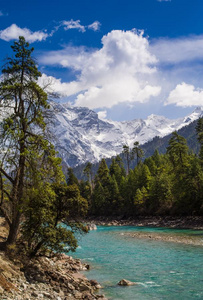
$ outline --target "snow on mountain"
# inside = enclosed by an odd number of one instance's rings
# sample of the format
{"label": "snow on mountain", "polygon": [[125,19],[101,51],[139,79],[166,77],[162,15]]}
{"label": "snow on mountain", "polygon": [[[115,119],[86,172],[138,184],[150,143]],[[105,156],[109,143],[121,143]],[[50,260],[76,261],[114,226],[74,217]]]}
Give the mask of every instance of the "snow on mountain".
{"label": "snow on mountain", "polygon": [[55,137],[53,142],[60,156],[65,164],[72,167],[89,161],[94,162],[98,161],[102,158],[112,157],[122,152],[123,145],[126,144],[131,147],[136,140],[141,144],[153,139],[156,135],[162,137],[189,124],[203,115],[203,107],[197,107],[192,114],[185,117],[174,120],[168,119],[162,116],[150,115],[146,120],[138,119],[130,121],[121,122],[99,119],[98,114],[93,111],[83,107],[75,107],[68,104],[59,104],[53,103],[54,111],[54,125],[51,129]]}

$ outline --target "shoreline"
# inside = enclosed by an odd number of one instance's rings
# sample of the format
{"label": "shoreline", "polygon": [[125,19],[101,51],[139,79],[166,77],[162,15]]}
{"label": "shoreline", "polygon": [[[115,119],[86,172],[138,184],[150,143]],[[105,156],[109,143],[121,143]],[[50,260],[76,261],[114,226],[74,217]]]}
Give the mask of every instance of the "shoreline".
{"label": "shoreline", "polygon": [[[21,255],[15,255],[15,249],[7,255],[2,251],[0,251],[0,299],[10,300],[14,299],[23,300],[46,299],[61,300],[74,300],[78,299],[93,300],[107,300],[104,294],[100,294],[99,292],[101,288],[100,284],[94,279],[88,279],[81,272],[89,270],[90,266],[89,264],[81,262],[81,260],[65,254],[56,254],[52,257],[36,257],[30,260],[25,256]],[[5,226],[4,218],[0,217],[0,241],[3,241],[7,235],[7,230]]]}
{"label": "shoreline", "polygon": [[[182,229],[197,230],[197,234],[199,230],[203,230],[203,216],[174,217],[149,217],[143,216],[145,217],[137,217],[136,219],[128,218],[130,219],[114,218],[89,218],[88,221],[90,225],[90,228],[95,229],[94,224],[98,226],[127,226],[144,227],[153,228],[176,229]],[[198,235],[184,235],[180,232],[178,233],[164,232],[138,231],[140,232],[130,232],[122,233],[122,236],[127,237],[138,239],[156,240],[158,241],[179,243],[184,244],[198,246],[203,246],[203,234]]]}
{"label": "shoreline", "polygon": [[85,220],[86,223],[93,224],[100,226],[128,226],[147,227],[152,228],[150,227],[158,228],[163,227],[163,228],[186,229],[203,230],[203,216],[188,216],[184,217],[180,216],[139,216],[134,218],[132,217],[128,218],[128,219],[120,217],[97,217],[91,216]]}
{"label": "shoreline", "polygon": [[81,272],[89,269],[89,265],[82,263],[80,259],[75,259],[65,254],[56,254],[53,258],[41,257],[37,257],[25,264],[20,261],[16,261],[11,260],[2,252],[0,252],[0,298],[7,300],[15,299],[22,300],[47,299],[60,300],[74,300],[78,299],[93,300],[108,300],[105,296],[96,293],[102,288],[96,280],[88,280]]}

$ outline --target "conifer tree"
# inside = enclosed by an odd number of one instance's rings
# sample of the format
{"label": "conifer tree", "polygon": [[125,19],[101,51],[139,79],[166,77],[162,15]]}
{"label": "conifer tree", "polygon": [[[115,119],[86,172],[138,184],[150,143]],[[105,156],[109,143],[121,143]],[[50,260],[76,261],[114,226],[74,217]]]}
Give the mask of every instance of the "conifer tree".
{"label": "conifer tree", "polygon": [[200,118],[197,123],[196,130],[198,138],[198,140],[200,144],[200,149],[199,156],[201,160],[201,164],[203,165],[203,118]]}
{"label": "conifer tree", "polygon": [[186,165],[187,161],[188,149],[187,143],[185,138],[177,134],[179,133],[173,131],[172,136],[169,142],[169,146],[167,148],[167,152],[172,163],[174,168],[178,168],[178,169],[182,168]]}
{"label": "conifer tree", "polygon": [[49,109],[48,98],[44,90],[38,85],[37,81],[41,74],[38,70],[32,55],[34,49],[29,47],[29,43],[25,41],[24,37],[20,37],[11,47],[16,57],[7,59],[7,62],[2,71],[2,79],[0,83],[0,107],[1,111],[0,132],[0,147],[1,151],[0,156],[0,209],[8,225],[9,231],[7,239],[5,243],[0,243],[3,249],[9,245],[14,244],[17,240],[19,231],[24,242],[28,247],[29,254],[34,255],[40,251],[43,247],[61,251],[66,243],[73,249],[77,246],[72,233],[58,225],[61,222],[69,220],[71,211],[73,221],[76,217],[73,213],[73,206],[77,203],[77,209],[79,209],[79,202],[84,208],[86,204],[85,200],[81,200],[77,189],[74,199],[71,193],[65,195],[69,208],[59,215],[56,208],[58,201],[57,192],[54,187],[66,182],[61,167],[61,159],[56,157],[54,147],[49,141],[46,134],[46,119],[43,114]]}
{"label": "conifer tree", "polygon": [[[19,228],[21,213],[21,206],[25,197],[25,190],[27,185],[26,172],[28,166],[31,171],[30,158],[34,152],[46,151],[49,153],[50,146],[44,135],[45,123],[43,116],[43,111],[49,107],[47,100],[47,95],[37,83],[37,78],[42,75],[37,68],[34,60],[31,55],[34,49],[30,49],[28,44],[22,36],[11,47],[15,54],[15,58],[8,58],[5,66],[2,71],[2,80],[0,84],[0,106],[3,113],[3,119],[1,123],[1,149],[3,152],[1,156],[0,173],[5,179],[9,188],[2,187],[3,193],[1,203],[1,209],[9,226],[9,232],[7,244],[15,242]],[[5,204],[5,198],[7,198],[7,204]]]}
{"label": "conifer tree", "polygon": [[136,157],[136,162],[137,166],[140,160],[141,160],[144,155],[144,151],[140,148],[139,143],[137,140],[135,143],[134,141],[134,143],[131,154],[132,154],[132,158],[133,160],[135,154]]}
{"label": "conifer tree", "polygon": [[130,164],[131,157],[130,156],[130,149],[128,145],[123,145],[123,149],[122,153],[123,153],[127,163],[127,176],[129,174]]}

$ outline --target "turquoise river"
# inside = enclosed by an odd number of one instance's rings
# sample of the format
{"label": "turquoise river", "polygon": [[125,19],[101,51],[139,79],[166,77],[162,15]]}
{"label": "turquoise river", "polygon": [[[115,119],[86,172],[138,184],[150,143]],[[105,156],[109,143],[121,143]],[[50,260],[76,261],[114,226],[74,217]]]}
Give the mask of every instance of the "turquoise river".
{"label": "turquoise river", "polygon": [[[86,235],[79,239],[79,246],[76,252],[73,256],[81,259],[85,262],[91,265],[90,271],[85,272],[85,276],[91,279],[96,279],[103,287],[100,293],[104,293],[108,299],[137,300],[149,300],[153,299],[160,300],[164,299],[171,300],[182,300],[203,299],[203,247],[164,241],[149,239],[142,239],[130,236],[131,233],[140,232],[156,233],[160,234],[182,236],[201,239],[203,238],[203,231],[181,230],[158,228],[135,227],[129,226],[118,227],[110,226],[99,226],[97,230],[91,231]],[[126,287],[117,286],[117,283],[123,278],[138,283],[137,285]]]}

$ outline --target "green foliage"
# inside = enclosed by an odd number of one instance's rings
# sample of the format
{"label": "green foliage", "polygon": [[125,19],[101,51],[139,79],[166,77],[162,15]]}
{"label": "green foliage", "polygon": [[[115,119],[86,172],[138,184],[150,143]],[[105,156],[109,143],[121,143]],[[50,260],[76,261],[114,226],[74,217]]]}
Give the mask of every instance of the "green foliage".
{"label": "green foliage", "polygon": [[[48,120],[45,116],[45,114],[49,108],[48,98],[45,92],[37,83],[38,77],[42,75],[38,70],[35,61],[32,57],[33,48],[29,48],[29,44],[25,41],[24,37],[20,37],[18,42],[14,42],[12,48],[15,54],[15,58],[8,58],[7,63],[2,71],[2,79],[0,83],[0,106],[2,113],[2,120],[0,124],[0,145],[2,152],[0,166],[0,209],[8,224],[9,228],[9,232],[6,244],[7,247],[15,243],[19,236],[24,243],[26,249],[29,255],[43,254],[48,250],[63,251],[65,246],[73,250],[77,247],[77,242],[74,235],[75,231],[85,232],[86,228],[80,223],[79,219],[87,213],[87,201],[80,194],[76,177],[69,171],[68,187],[65,183],[65,179],[61,167],[61,159],[57,157],[53,146],[49,141],[46,132],[46,124]],[[66,227],[62,226],[63,223],[70,227]]]}
{"label": "green foliage", "polygon": [[69,185],[73,185],[74,184],[79,185],[78,179],[76,177],[73,172],[73,169],[72,168],[68,168],[67,180],[67,184]]}
{"label": "green foliage", "polygon": [[137,140],[136,143],[135,141],[131,152],[132,158],[133,159],[135,155],[136,157],[136,162],[138,166],[140,160],[140,158],[141,160],[144,155],[144,150],[143,152],[142,148],[139,147],[139,143]]}
{"label": "green foliage", "polygon": [[174,169],[178,169],[180,170],[185,167],[186,167],[187,163],[188,154],[189,150],[187,145],[186,143],[186,139],[179,135],[177,134],[179,133],[175,132],[172,135],[172,137],[169,142],[169,146],[167,148],[167,153],[169,156],[169,158],[174,168]]}
{"label": "green foliage", "polygon": [[203,165],[203,118],[200,118],[197,123],[196,130],[198,138],[198,140],[200,144],[200,149],[199,156],[201,160],[201,164]]}
{"label": "green foliage", "polygon": [[77,185],[68,186],[64,183],[52,183],[54,184],[40,182],[36,188],[32,187],[27,197],[25,204],[23,208],[25,220],[22,225],[22,236],[23,240],[27,241],[26,246],[27,253],[31,256],[38,254],[46,254],[48,250],[51,251],[61,252],[65,250],[75,251],[77,245],[77,241],[74,235],[74,231],[87,232],[87,228],[80,223],[77,218],[83,217],[87,212],[87,201],[81,197]]}
{"label": "green foliage", "polygon": [[[203,173],[201,157],[195,156],[189,149],[184,138],[175,131],[171,136],[166,154],[159,154],[158,150],[155,150],[152,156],[145,159],[144,163],[138,162],[134,169],[130,169],[128,173],[123,172],[121,157],[112,159],[109,170],[104,159],[100,163],[98,172],[95,178],[95,183],[92,196],[90,198],[90,206],[91,204],[90,214],[99,215],[120,215],[124,216],[151,215],[163,215],[174,214],[178,215],[203,214]],[[128,146],[124,147],[125,157],[130,154],[130,150]],[[139,148],[139,144],[135,142],[135,155]],[[196,132],[201,132],[201,126],[199,126]]]}

